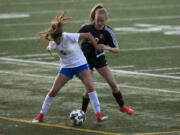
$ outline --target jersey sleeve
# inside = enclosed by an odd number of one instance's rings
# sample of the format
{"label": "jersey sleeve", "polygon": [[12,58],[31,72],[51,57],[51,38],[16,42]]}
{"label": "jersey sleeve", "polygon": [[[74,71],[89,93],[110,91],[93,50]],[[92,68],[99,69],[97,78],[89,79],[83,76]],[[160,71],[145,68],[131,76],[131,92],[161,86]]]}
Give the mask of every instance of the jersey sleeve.
{"label": "jersey sleeve", "polygon": [[79,42],[79,38],[80,34],[78,33],[66,33],[66,35],[70,41],[71,40],[73,42]]}
{"label": "jersey sleeve", "polygon": [[86,33],[87,32],[86,27],[88,24],[83,24],[78,31],[78,33]]}
{"label": "jersey sleeve", "polygon": [[106,26],[105,29],[108,33],[108,44],[110,47],[119,48],[119,46],[115,36],[111,28]]}
{"label": "jersey sleeve", "polygon": [[50,50],[55,50],[56,49],[56,45],[54,41],[49,41],[48,48]]}

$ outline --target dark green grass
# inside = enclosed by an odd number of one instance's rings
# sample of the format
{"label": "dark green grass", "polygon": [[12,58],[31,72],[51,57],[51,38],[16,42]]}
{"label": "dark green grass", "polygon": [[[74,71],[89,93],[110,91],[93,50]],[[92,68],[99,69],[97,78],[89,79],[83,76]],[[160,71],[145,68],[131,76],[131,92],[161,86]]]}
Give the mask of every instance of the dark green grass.
{"label": "dark green grass", "polygon": [[[98,93],[100,102],[101,102],[102,112],[110,117],[109,121],[99,124],[96,123],[93,111],[90,105],[87,115],[88,115],[88,119],[81,128],[106,131],[107,132],[123,133],[125,134],[136,133],[153,132],[164,131],[177,130],[180,121],[178,120],[179,112],[179,94],[174,94],[141,90],[135,89],[121,88],[126,104],[131,106],[136,111],[133,116],[129,116],[118,111],[117,106],[114,100],[108,87],[99,85],[97,83],[96,89]],[[1,74],[1,104],[1,116],[29,120],[36,116],[40,109],[43,101],[46,94],[50,88],[54,79],[30,77],[14,75]],[[74,109],[80,108],[81,104],[81,96],[85,86],[72,81],[62,89],[62,90],[55,99],[46,117],[46,122],[58,124],[67,126],[71,126],[70,120],[68,118],[69,113]],[[15,128],[16,133],[23,133],[27,131],[33,132],[37,130],[37,134],[48,134],[51,132],[56,133],[53,128],[47,128],[48,132],[42,127],[29,125],[15,122],[11,122],[11,124],[4,125],[4,124],[0,126],[4,129],[0,132],[7,134],[11,134],[12,130]],[[118,84],[124,84],[119,82],[124,78],[124,83],[128,82],[132,85],[131,81],[142,82],[142,84],[147,82],[152,85],[156,87],[152,80],[150,82],[148,78],[141,77],[137,78],[132,76],[126,81],[126,76],[125,78],[122,74],[121,79],[117,79]],[[27,71],[27,67],[30,69],[32,65],[28,64],[25,64],[20,67],[19,68],[17,63],[17,68],[12,71],[23,73],[36,73],[36,68],[41,69],[42,66],[33,65],[34,67],[31,71]],[[54,129],[65,134],[69,134],[72,132],[62,129]],[[95,81],[103,81],[97,75]],[[39,74],[43,75],[47,75],[46,72],[40,72]],[[6,66],[10,67],[12,64],[5,63]],[[50,72],[53,67],[49,68],[47,65],[46,69],[49,69]],[[1,70],[8,70],[2,67],[1,66]],[[25,126],[29,128],[23,129],[22,126]],[[9,125],[8,131],[6,128],[7,125]],[[12,72],[9,68],[8,72]],[[6,121],[5,123],[10,123]],[[34,131],[30,130],[34,129]],[[56,68],[53,69],[57,70]],[[75,132],[79,133],[78,131]]]}
{"label": "dark green grass", "polygon": [[[47,53],[45,50],[47,43],[39,40],[32,40],[12,41],[11,39],[24,37],[38,37],[38,32],[45,30],[49,25],[51,20],[62,10],[67,10],[67,16],[72,16],[73,22],[69,26],[65,27],[65,31],[72,32],[77,32],[79,28],[83,23],[87,22],[90,9],[97,3],[103,3],[109,12],[109,21],[106,23],[113,28],[118,27],[135,27],[135,24],[145,24],[168,25],[178,26],[180,18],[158,19],[147,19],[147,17],[170,16],[179,16],[180,9],[179,7],[180,3],[179,0],[153,0],[149,1],[145,0],[93,0],[95,1],[79,0],[75,1],[69,0],[65,1],[31,0],[0,0],[0,13],[29,13],[31,17],[16,19],[0,19],[0,39],[10,39],[10,41],[0,41],[0,57],[5,57],[28,60],[35,60],[49,62],[56,62],[60,59],[56,56],[52,57],[46,56],[39,56],[28,57],[22,55]],[[118,107],[112,95],[109,87],[105,85],[101,85],[97,82],[106,83],[96,71],[94,75],[95,89],[97,90],[103,113],[109,116],[109,120],[103,123],[97,124],[95,120],[93,109],[90,104],[88,111],[88,119],[80,128],[125,134],[161,132],[174,131],[180,130],[180,108],[179,104],[180,100],[180,93],[174,93],[159,92],[154,89],[166,90],[180,92],[180,83],[179,79],[173,79],[126,74],[127,73],[113,73],[123,95],[126,104],[134,109],[135,113],[132,117],[118,111]],[[22,63],[0,60],[0,116],[28,120],[32,120],[39,112],[43,101],[52,84],[59,69],[59,66],[33,64],[27,63]],[[136,71],[137,70],[165,68],[172,68],[180,66],[179,55],[179,49],[168,49],[160,50],[133,51],[121,52],[117,54],[107,53],[107,59],[110,66],[117,66],[132,65],[135,67],[129,68],[122,68],[122,70]],[[68,117],[70,112],[74,109],[81,108],[81,97],[85,87],[80,82],[74,81],[70,81],[61,91],[55,99],[45,119],[47,123],[53,123],[68,126],[72,126]],[[119,43],[120,49],[145,48],[149,48],[169,46],[178,46],[180,42],[179,35],[165,35],[161,32],[143,33],[130,33],[124,34],[120,32],[114,32]],[[9,135],[57,135],[55,134],[72,135],[82,134],[84,135],[97,134],[70,130],[60,128],[40,126],[5,120],[0,120],[0,134]],[[168,71],[148,71],[148,73],[159,74],[163,75],[168,72],[180,72],[180,69]],[[141,88],[149,88],[149,90],[134,88],[128,88],[134,86]],[[31,77],[26,74],[39,75],[39,77]],[[42,11],[53,11],[48,13],[42,13]],[[134,20],[124,20],[122,19],[134,18]],[[12,57],[20,54],[23,57]],[[110,19],[119,19],[119,21],[113,21]],[[20,75],[13,75],[17,73]],[[136,18],[142,18],[139,20]],[[8,26],[10,24],[13,26]]]}

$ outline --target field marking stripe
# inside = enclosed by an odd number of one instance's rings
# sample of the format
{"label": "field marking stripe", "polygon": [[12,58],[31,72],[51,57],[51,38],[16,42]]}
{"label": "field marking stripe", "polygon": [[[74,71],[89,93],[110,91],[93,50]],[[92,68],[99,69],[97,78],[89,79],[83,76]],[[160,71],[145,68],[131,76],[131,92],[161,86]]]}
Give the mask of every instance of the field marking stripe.
{"label": "field marking stripe", "polygon": [[0,119],[12,121],[24,123],[36,125],[38,125],[50,127],[55,127],[59,128],[72,130],[85,132],[94,133],[108,135],[121,135],[123,134],[116,133],[108,132],[97,130],[84,129],[80,128],[76,128],[68,126],[65,126],[57,124],[42,123],[32,123],[31,121],[18,119],[14,118],[4,117],[0,117]]}
{"label": "field marking stripe", "polygon": [[[150,17],[146,17],[132,18],[120,18],[108,19],[108,22],[120,22],[129,21],[144,20],[154,20],[169,19],[176,19],[180,18],[180,16],[154,16]],[[40,22],[42,23],[38,22],[37,23],[33,22],[35,23],[22,23],[24,24],[19,23],[5,24],[1,24],[0,27],[11,27],[16,26],[14,27],[21,26],[19,27],[24,26],[29,26],[38,25],[36,26],[41,25],[41,26],[43,25],[47,25],[51,23],[49,22]],[[74,20],[76,21],[72,21],[72,23],[78,23],[76,24],[88,22],[88,20]]]}
{"label": "field marking stripe", "polygon": [[125,65],[123,66],[112,66],[110,67],[114,69],[125,68],[134,68],[134,65]]}
{"label": "field marking stripe", "polygon": [[[49,53],[41,53],[39,54],[31,54],[21,55],[7,56],[5,57],[8,58],[16,58],[27,57],[31,57],[29,58],[33,57],[46,56],[52,57],[51,56]],[[53,53],[52,52],[52,54],[53,54]],[[0,58],[1,58],[1,57],[0,56]]]}
{"label": "field marking stripe", "polygon": [[[31,121],[18,119],[6,117],[0,117],[0,119],[12,121],[17,122],[25,123],[35,125],[37,125],[51,127],[55,127],[59,128],[72,130],[84,132],[93,133],[108,135],[122,135],[124,134],[116,133],[108,132],[97,130],[84,129],[71,127],[67,126],[65,126],[57,124],[40,123],[32,123]],[[176,133],[180,133],[180,130],[176,130],[174,131],[170,131],[160,132],[144,133],[140,133],[130,134],[133,135],[158,135]]]}
{"label": "field marking stripe", "polygon": [[[118,87],[122,88],[126,88],[140,90],[151,91],[160,92],[167,93],[171,93],[180,94],[180,93],[179,91],[175,91],[164,89],[150,88],[135,86],[124,85],[118,84]],[[38,78],[48,78],[55,79],[55,76],[49,76],[34,74],[20,73],[16,72],[12,72],[1,70],[0,69],[0,73],[3,74],[7,74],[21,76],[35,77]],[[94,82],[94,84],[105,86],[110,86],[106,83],[100,82]],[[71,80],[74,82],[80,82],[80,80]]]}
{"label": "field marking stripe", "polygon": [[176,75],[180,74],[180,72],[171,72],[169,73],[164,73],[162,74],[171,75]]}
{"label": "field marking stripe", "polygon": [[[74,3],[74,1],[73,0],[71,1],[64,1],[60,0],[62,1],[48,1],[44,2],[43,0],[43,2],[39,1],[35,2],[21,2],[7,3],[0,3],[0,6],[10,6],[23,5],[32,5],[36,4],[34,5],[41,4],[51,4],[56,3],[54,4],[63,3]],[[78,2],[86,2],[86,3],[89,1],[80,0],[76,1],[78,0],[75,1]]]}
{"label": "field marking stripe", "polygon": [[132,18],[120,18],[116,19],[118,18],[113,19],[109,19],[108,22],[112,22],[123,21],[130,21],[143,20],[155,20],[168,19],[176,19],[180,18],[179,14],[178,16],[158,16],[146,17]]}
{"label": "field marking stripe", "polygon": [[138,48],[124,49],[120,49],[120,53],[122,50],[123,52],[132,51],[140,51],[153,50],[158,50],[167,49],[171,49],[180,48],[180,46],[162,46],[164,47],[160,47],[148,48]]}
{"label": "field marking stripe", "polygon": [[[180,92],[179,91],[175,91],[163,89],[152,88],[148,88],[144,87],[134,86],[124,85],[118,84],[118,87],[125,88],[134,89],[138,90],[153,91],[158,92],[171,93],[180,94]],[[106,86],[110,86],[106,83],[98,82],[94,82],[94,84],[102,85]]]}
{"label": "field marking stripe", "polygon": [[30,63],[34,64],[47,65],[51,65],[60,66],[60,64],[58,63],[49,62],[35,61],[30,60],[16,59],[12,58],[0,57],[0,60],[9,61],[17,62],[24,63]]}
{"label": "field marking stripe", "polygon": [[[139,10],[143,9],[147,9],[162,8],[176,8],[180,7],[180,5],[167,5],[169,6],[165,5],[160,5],[162,6],[151,6],[147,7],[149,6],[145,6],[129,7],[120,7],[108,8],[108,10],[115,10],[117,11],[122,10],[137,9],[135,10],[139,9]],[[34,14],[41,14],[54,13],[58,13],[64,11],[64,9],[60,10],[46,10],[36,11],[38,10],[34,11],[29,11],[23,13]],[[83,12],[87,11],[87,12],[91,9],[87,9],[88,8],[84,9],[66,9],[67,12],[80,12],[85,11]],[[9,12],[10,14],[13,12]],[[47,4],[46,2],[45,4]],[[0,5],[1,7],[1,3]],[[10,4],[9,6],[11,6]],[[19,13],[18,11],[17,13]]]}
{"label": "field marking stripe", "polygon": [[[170,79],[180,80],[180,77],[176,76],[164,75],[158,74],[144,73],[131,71],[119,70],[113,70],[111,69],[112,72],[121,73],[129,74],[134,75],[146,76],[153,77],[163,78]],[[57,65],[57,66],[60,64],[48,62],[35,61],[27,60],[17,59],[4,57],[0,57],[0,60],[9,61],[19,62],[24,63],[30,63],[37,64],[52,65]]]}
{"label": "field marking stripe", "polygon": [[112,72],[121,73],[129,74],[134,75],[146,76],[153,77],[164,78],[171,79],[180,80],[180,77],[176,76],[164,75],[159,74],[145,73],[138,72],[132,71],[118,70],[113,70],[111,69]]}
{"label": "field marking stripe", "polygon": [[0,41],[5,41],[3,42],[8,41],[17,41],[30,40],[37,40],[41,38],[38,37],[21,37],[17,38],[10,38],[0,39]]}
{"label": "field marking stripe", "polygon": [[[168,46],[160,47],[146,48],[138,48],[124,49],[120,49],[120,52],[137,51],[141,51],[150,50],[154,50],[169,49],[173,49],[180,48],[180,45],[177,45],[173,46]],[[32,54],[22,55],[8,56],[9,57],[26,57],[41,56],[50,56],[50,54],[48,53],[43,53],[39,54]],[[3,53],[6,54],[8,53]]]}
{"label": "field marking stripe", "polygon": [[[146,9],[161,8],[172,8],[179,7],[180,5],[178,4],[174,5],[174,4],[169,5],[165,4],[161,5],[163,4],[159,5],[147,6],[141,5],[143,6],[132,6],[126,7],[125,5],[121,5],[119,8],[108,8],[108,10],[116,9],[120,10],[129,9]],[[36,2],[20,2],[6,3],[8,2],[4,3],[1,3],[0,6],[9,6],[24,5],[32,5],[36,4],[35,5],[39,4],[43,5],[41,4],[50,4],[65,3],[72,3],[75,1],[48,1],[44,2],[38,1]],[[90,1],[85,0],[87,1],[83,0],[78,0],[78,1],[76,0],[76,2],[84,2],[86,3]],[[111,6],[114,6],[113,2],[112,4],[111,2]]]}
{"label": "field marking stripe", "polygon": [[138,71],[142,72],[147,71],[163,71],[172,70],[176,70],[180,69],[180,67],[176,67],[172,68],[162,68],[154,69],[156,68],[152,69],[148,69],[136,70],[138,73]]}

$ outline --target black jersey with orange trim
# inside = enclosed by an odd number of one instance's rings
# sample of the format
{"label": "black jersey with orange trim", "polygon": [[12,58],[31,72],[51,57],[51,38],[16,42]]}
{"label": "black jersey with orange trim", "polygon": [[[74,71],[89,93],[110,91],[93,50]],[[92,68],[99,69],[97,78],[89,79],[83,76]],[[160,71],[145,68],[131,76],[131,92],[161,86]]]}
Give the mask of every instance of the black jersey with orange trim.
{"label": "black jersey with orange trim", "polygon": [[[108,26],[106,24],[102,30],[97,30],[94,25],[95,24],[85,24],[83,25],[82,25],[78,32],[81,33],[88,33],[90,32],[94,38],[96,40],[97,44],[101,44],[108,45],[111,47],[115,48],[119,48],[118,43],[114,34],[112,31],[112,29]],[[104,51],[100,52],[99,51],[95,51],[95,49],[87,39],[84,39],[82,42],[81,46],[84,53],[86,53],[86,57],[88,54],[89,58],[91,56],[96,56],[97,58],[103,55],[104,55]]]}

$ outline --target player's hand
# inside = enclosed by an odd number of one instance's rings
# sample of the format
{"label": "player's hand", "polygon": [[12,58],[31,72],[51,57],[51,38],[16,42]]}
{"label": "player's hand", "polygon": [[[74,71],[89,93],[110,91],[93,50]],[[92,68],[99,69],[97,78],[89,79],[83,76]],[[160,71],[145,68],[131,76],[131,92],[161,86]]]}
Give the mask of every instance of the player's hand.
{"label": "player's hand", "polygon": [[108,48],[109,47],[103,44],[98,44],[98,47],[102,50],[107,50]]}
{"label": "player's hand", "polygon": [[46,49],[51,56],[52,56],[52,53],[49,47],[46,48]]}
{"label": "player's hand", "polygon": [[100,44],[98,44],[95,49],[100,52],[104,49],[100,48],[102,47],[98,45]]}

